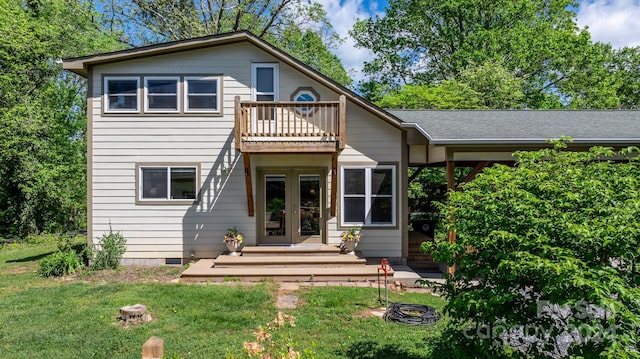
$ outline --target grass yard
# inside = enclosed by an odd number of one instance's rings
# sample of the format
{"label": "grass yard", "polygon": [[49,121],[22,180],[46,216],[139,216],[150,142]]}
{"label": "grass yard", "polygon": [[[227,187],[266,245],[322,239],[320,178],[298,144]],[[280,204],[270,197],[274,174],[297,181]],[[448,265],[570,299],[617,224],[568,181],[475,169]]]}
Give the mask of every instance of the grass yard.
{"label": "grass yard", "polygon": [[[0,358],[83,358],[141,358],[141,346],[151,336],[157,336],[165,340],[165,354],[167,358],[243,358],[243,342],[254,341],[257,326],[264,326],[278,315],[275,300],[278,285],[269,281],[249,286],[233,283],[214,285],[170,283],[157,278],[177,278],[179,271],[173,267],[151,268],[132,276],[122,276],[118,273],[90,275],[84,273],[65,279],[41,278],[36,273],[39,260],[57,249],[53,244],[10,244],[0,249]],[[316,358],[401,358],[410,359],[447,357],[433,349],[444,323],[419,327],[386,322],[370,313],[379,307],[377,289],[341,287],[301,287],[294,294],[299,297],[297,308],[283,311],[296,318],[294,328],[287,327],[274,334],[275,341],[280,334],[299,351],[308,350]],[[121,306],[143,303],[153,318],[152,322],[125,328],[117,319]],[[442,307],[444,303],[441,299],[422,293],[390,292],[390,300]]]}

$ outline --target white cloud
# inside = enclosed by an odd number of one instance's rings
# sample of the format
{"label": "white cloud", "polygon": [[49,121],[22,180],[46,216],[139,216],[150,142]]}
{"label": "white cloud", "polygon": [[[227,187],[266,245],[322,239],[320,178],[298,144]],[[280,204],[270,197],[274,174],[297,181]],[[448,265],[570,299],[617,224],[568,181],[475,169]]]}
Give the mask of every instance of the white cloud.
{"label": "white cloud", "polygon": [[345,40],[336,51],[336,55],[341,59],[343,64],[354,80],[356,82],[364,78],[362,71],[364,62],[371,59],[372,53],[368,50],[355,47],[355,42],[349,33],[357,19],[364,19],[377,15],[382,15],[382,13],[378,13],[377,6],[374,2],[370,1],[365,5],[362,0],[317,0],[324,8],[327,14],[327,18],[338,35]]}
{"label": "white cloud", "polygon": [[580,3],[577,13],[578,24],[581,28],[587,25],[593,41],[609,43],[615,48],[640,46],[640,1],[634,0],[584,0]]}

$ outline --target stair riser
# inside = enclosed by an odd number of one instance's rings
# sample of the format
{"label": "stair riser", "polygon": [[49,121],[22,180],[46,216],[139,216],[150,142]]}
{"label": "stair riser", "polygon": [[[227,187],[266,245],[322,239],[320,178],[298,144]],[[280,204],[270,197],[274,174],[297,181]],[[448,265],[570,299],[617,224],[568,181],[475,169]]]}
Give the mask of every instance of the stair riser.
{"label": "stair riser", "polygon": [[260,263],[225,263],[215,264],[213,268],[254,268],[258,267],[263,268],[298,268],[302,267],[309,268],[328,268],[341,267],[339,268],[360,267],[366,263],[362,263],[288,263],[284,264]]}
{"label": "stair riser", "polygon": [[334,256],[340,253],[338,252],[335,253],[331,252],[314,252],[294,251],[296,252],[290,251],[284,251],[280,252],[242,252],[242,256],[249,257],[272,256]]}
{"label": "stair riser", "polygon": [[[235,276],[231,277],[227,276],[219,276],[211,275],[209,276],[184,276],[180,279],[183,281],[199,281],[222,282],[234,281],[249,282],[257,282],[269,279],[278,282],[372,282],[377,283],[378,277],[369,275],[360,276],[344,275],[339,276],[323,275],[309,275],[267,276]],[[381,275],[381,283],[384,284],[384,280]]]}

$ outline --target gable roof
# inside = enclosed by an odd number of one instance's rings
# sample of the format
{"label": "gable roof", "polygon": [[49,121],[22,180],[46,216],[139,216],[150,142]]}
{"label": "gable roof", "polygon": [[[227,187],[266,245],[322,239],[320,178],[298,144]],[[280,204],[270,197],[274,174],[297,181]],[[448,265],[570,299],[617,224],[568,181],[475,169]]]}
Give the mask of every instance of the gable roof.
{"label": "gable roof", "polygon": [[610,111],[546,110],[388,110],[388,112],[405,122],[402,127],[415,127],[434,144],[448,145],[459,144],[543,144],[549,139],[557,139],[563,136],[569,136],[573,138],[574,143],[597,144],[640,144],[640,111]]}
{"label": "gable roof", "polygon": [[63,68],[84,77],[88,76],[90,67],[98,65],[112,63],[192,50],[244,42],[252,44],[332,90],[340,94],[344,94],[349,100],[394,126],[400,128],[400,120],[362,97],[274,46],[248,31],[234,32],[169,42],[111,52],[79,57],[63,59]]}

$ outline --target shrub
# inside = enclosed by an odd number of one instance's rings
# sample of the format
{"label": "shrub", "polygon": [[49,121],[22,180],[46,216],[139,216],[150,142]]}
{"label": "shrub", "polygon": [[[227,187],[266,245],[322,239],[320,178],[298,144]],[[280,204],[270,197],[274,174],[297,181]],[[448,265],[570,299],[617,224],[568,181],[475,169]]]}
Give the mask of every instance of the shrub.
{"label": "shrub", "polygon": [[423,245],[436,259],[456,268],[443,287],[448,301],[444,310],[451,319],[449,331],[457,333],[457,342],[472,357],[498,357],[507,351],[528,357],[639,357],[640,293],[640,272],[638,264],[640,257],[640,159],[635,148],[617,153],[607,148],[595,147],[586,152],[565,152],[566,143],[557,141],[554,147],[535,152],[517,152],[516,167],[498,165],[488,168],[473,181],[464,185],[464,191],[449,192],[449,202],[440,206],[449,229],[457,233],[456,243],[444,241]]}
{"label": "shrub", "polygon": [[108,234],[104,234],[102,238],[97,245],[94,261],[91,268],[97,270],[112,269],[116,269],[120,264],[122,258],[126,250],[126,240],[121,233],[110,231]]}
{"label": "shrub", "polygon": [[82,259],[75,250],[71,250],[67,251],[58,251],[44,258],[40,263],[38,274],[45,277],[54,276],[61,276],[71,274],[84,267]]}

